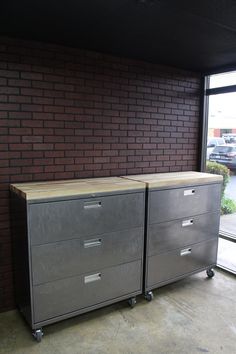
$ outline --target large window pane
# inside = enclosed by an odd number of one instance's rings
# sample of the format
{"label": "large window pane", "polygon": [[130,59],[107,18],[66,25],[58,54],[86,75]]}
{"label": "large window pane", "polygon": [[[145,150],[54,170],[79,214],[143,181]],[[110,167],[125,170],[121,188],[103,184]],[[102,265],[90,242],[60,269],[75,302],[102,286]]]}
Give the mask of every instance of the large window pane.
{"label": "large window pane", "polygon": [[[230,93],[211,95],[209,97],[208,126],[207,161],[216,162],[229,168],[230,174],[229,181],[226,187],[221,208],[222,213],[220,223],[220,234],[224,239],[220,238],[218,253],[218,265],[235,273],[236,271],[236,245],[235,241],[236,235],[236,211],[235,207],[236,203],[236,92]],[[229,85],[236,85],[236,72],[232,72],[226,74],[214,75],[210,77],[210,88],[219,87],[223,87]]]}
{"label": "large window pane", "polygon": [[221,87],[225,86],[236,85],[236,71],[232,71],[234,72],[230,72],[221,74],[211,75],[210,77],[210,81],[209,88],[214,88]]}

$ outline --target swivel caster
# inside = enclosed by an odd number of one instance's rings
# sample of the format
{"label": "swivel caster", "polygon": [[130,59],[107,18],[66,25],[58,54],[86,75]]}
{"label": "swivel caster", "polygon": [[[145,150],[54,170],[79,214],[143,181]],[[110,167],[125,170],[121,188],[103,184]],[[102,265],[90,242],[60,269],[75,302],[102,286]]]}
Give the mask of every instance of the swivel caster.
{"label": "swivel caster", "polygon": [[41,342],[43,336],[43,332],[42,329],[36,329],[38,330],[34,330],[32,333],[33,336],[37,342]]}
{"label": "swivel caster", "polygon": [[153,295],[152,291],[149,291],[145,293],[145,299],[150,302],[151,301],[154,299],[154,295]]}
{"label": "swivel caster", "polygon": [[213,269],[207,269],[206,272],[208,277],[210,278],[214,277],[215,273]]}
{"label": "swivel caster", "polygon": [[129,299],[128,302],[128,303],[131,308],[135,308],[134,307],[136,304],[136,297],[133,297]]}

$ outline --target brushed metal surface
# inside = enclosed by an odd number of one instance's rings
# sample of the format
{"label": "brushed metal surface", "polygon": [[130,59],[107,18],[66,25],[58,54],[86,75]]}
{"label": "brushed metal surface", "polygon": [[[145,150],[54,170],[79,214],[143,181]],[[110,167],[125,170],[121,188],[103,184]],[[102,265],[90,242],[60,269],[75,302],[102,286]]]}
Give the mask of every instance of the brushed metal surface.
{"label": "brushed metal surface", "polygon": [[148,274],[146,286],[149,287],[156,287],[162,283],[172,279],[173,281],[180,276],[190,273],[196,270],[201,268],[206,267],[212,264],[216,264],[217,254],[217,250],[218,240],[216,239],[207,241],[201,242],[197,244],[191,245],[187,248],[182,248],[152,256],[148,258]]}
{"label": "brushed metal surface", "polygon": [[71,277],[41,285],[34,286],[33,290],[34,300],[34,308],[35,322],[45,321],[45,320],[91,306],[134,292],[141,289],[141,272],[142,262],[138,261],[132,262],[95,272],[101,274],[100,280],[96,281],[86,282],[86,277],[94,273],[73,277]]}
{"label": "brushed metal surface", "polygon": [[33,323],[33,316],[31,304],[32,304],[31,284],[31,271],[30,252],[30,248],[28,240],[27,223],[27,205],[25,200],[13,192],[11,192],[11,225],[12,245],[13,267],[13,274],[15,302],[17,307],[31,327]]}
{"label": "brushed metal surface", "polygon": [[66,201],[44,203],[34,204],[29,206],[29,213],[28,217],[29,223],[29,229],[32,245],[36,245],[63,240],[78,238],[82,236],[89,236],[137,227],[142,227],[144,223],[144,193],[134,193],[132,194],[114,195],[98,198],[82,199]]}
{"label": "brushed metal surface", "polygon": [[32,246],[32,257],[33,283],[38,284],[63,278],[68,276],[72,276],[94,271],[115,265],[133,261],[133,260],[142,259],[143,253],[144,232],[143,228],[136,228],[101,235],[95,239],[89,239],[84,236],[79,239],[58,242],[35,246]]}
{"label": "brushed metal surface", "polygon": [[164,252],[165,251],[173,250],[187,245],[196,243],[214,238],[218,238],[219,228],[219,221],[220,213],[218,212],[204,214],[202,215],[192,216],[189,218],[182,218],[177,220],[149,225],[148,230],[148,246],[147,253],[149,256]]}
{"label": "brushed metal surface", "polygon": [[49,319],[38,322],[34,322],[32,328],[36,329],[57,322],[70,318],[101,308],[105,306],[108,306],[117,302],[127,300],[132,297],[135,297],[142,294],[142,289],[138,289],[140,290],[134,292],[123,295],[116,298],[112,298],[100,303],[97,303],[88,307],[78,309],[72,312],[58,315],[60,316],[53,317]]}
{"label": "brushed metal surface", "polygon": [[165,190],[155,191],[150,191],[149,196],[149,220],[148,220],[150,224],[155,223],[173,220],[175,219],[192,217],[192,215],[196,215],[219,210],[220,206],[221,188],[221,184],[214,184],[210,185],[206,185],[189,187]]}

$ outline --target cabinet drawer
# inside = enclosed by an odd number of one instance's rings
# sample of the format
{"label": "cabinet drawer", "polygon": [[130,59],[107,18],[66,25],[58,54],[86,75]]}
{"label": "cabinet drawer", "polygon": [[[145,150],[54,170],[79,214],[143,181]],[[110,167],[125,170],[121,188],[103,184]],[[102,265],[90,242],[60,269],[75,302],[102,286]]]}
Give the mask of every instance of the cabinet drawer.
{"label": "cabinet drawer", "polygon": [[69,239],[78,238],[82,236],[90,236],[131,228],[144,226],[144,193],[134,193],[132,194],[116,195],[97,198],[82,199],[74,200],[35,204],[29,206],[29,214],[28,219],[31,244],[35,245]]}
{"label": "cabinet drawer", "polygon": [[208,266],[216,263],[217,255],[217,248],[218,240],[212,240],[203,242],[190,246],[183,248],[178,249],[170,252],[152,256],[148,258],[148,268],[147,283],[147,287],[154,287],[159,284],[173,280],[178,277]]}
{"label": "cabinet drawer", "polygon": [[203,214],[209,212],[213,212],[219,210],[220,208],[221,184],[213,184],[209,185],[205,185],[174,189],[166,190],[151,191],[149,199],[149,223],[155,223],[167,221],[182,218],[189,217],[193,215]]}
{"label": "cabinet drawer", "polygon": [[95,238],[90,238],[80,237],[82,238],[36,246],[32,246],[32,261],[33,283],[38,284],[71,276],[82,274],[100,269],[106,268],[115,265],[133,261],[142,258],[143,242],[144,232],[143,228],[137,228],[101,235]]}
{"label": "cabinet drawer", "polygon": [[89,273],[82,276],[72,277],[36,286],[33,289],[35,322],[39,322],[58,316],[101,303],[105,301],[115,299],[121,296],[125,296],[137,291],[141,291],[141,260],[105,269],[101,271],[99,270],[93,273]]}
{"label": "cabinet drawer", "polygon": [[156,224],[152,224],[148,226],[148,255],[152,255],[175,249],[182,247],[186,245],[197,243],[218,237],[219,229],[219,224],[220,212],[214,212],[201,215],[193,216],[172,221]]}

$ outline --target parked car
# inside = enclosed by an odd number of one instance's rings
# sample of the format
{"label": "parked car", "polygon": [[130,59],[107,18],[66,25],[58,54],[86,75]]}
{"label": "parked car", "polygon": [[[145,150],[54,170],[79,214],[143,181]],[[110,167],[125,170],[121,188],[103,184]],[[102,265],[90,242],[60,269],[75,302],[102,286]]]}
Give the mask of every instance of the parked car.
{"label": "parked car", "polygon": [[207,144],[207,160],[209,160],[209,157],[210,155],[213,151],[215,147],[221,145],[225,145],[225,141],[224,138],[216,137],[212,137],[214,138],[209,138]]}
{"label": "parked car", "polygon": [[223,134],[222,136],[224,139],[226,143],[235,144],[236,142],[236,134],[232,133],[226,133],[228,134]]}
{"label": "parked car", "polygon": [[236,145],[218,145],[220,146],[216,146],[211,154],[210,153],[209,160],[212,161],[217,162],[226,166],[230,169],[232,170],[236,169]]}

